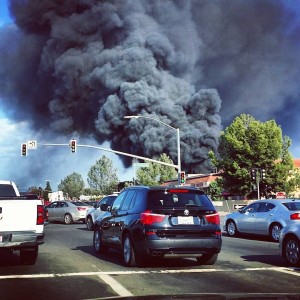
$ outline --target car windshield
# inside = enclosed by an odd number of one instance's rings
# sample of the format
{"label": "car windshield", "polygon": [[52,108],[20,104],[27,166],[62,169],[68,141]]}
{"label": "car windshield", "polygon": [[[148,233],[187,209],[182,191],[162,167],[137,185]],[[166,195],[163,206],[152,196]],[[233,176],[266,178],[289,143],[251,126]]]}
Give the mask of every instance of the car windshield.
{"label": "car windshield", "polygon": [[288,210],[292,211],[296,211],[300,210],[300,201],[296,202],[292,202],[284,203],[283,204]]}
{"label": "car windshield", "polygon": [[185,189],[179,190],[173,189],[168,190],[150,191],[148,196],[151,202],[154,206],[173,207],[184,207],[191,206],[204,207],[209,209],[213,208],[211,203],[207,196],[203,194],[196,191],[189,190]]}

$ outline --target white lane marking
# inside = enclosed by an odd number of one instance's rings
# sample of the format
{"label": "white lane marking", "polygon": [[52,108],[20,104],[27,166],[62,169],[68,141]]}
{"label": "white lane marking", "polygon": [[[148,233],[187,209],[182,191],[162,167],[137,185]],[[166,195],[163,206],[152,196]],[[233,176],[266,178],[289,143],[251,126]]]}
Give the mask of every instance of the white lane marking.
{"label": "white lane marking", "polygon": [[133,296],[133,294],[131,293],[117,281],[109,275],[103,274],[98,276],[100,277],[99,278],[105,282],[107,284],[120,296]]}
{"label": "white lane marking", "polygon": [[[290,269],[280,269],[276,270],[276,271],[292,275],[296,276],[300,276],[300,272],[299,273],[294,271]],[[299,268],[298,271],[300,271],[300,270]]]}
{"label": "white lane marking", "polygon": [[220,272],[232,272],[255,271],[274,271],[283,272],[287,273],[291,275],[300,276],[300,273],[295,271],[300,271],[300,268],[275,267],[262,267],[258,268],[230,269],[185,269],[157,270],[131,271],[133,270],[127,271],[123,271],[91,272],[67,273],[42,274],[35,274],[13,275],[4,275],[0,276],[0,280],[9,279],[17,279],[40,278],[49,278],[62,277],[83,276],[91,276],[114,275],[123,275],[146,274],[156,274],[189,273],[197,273]]}

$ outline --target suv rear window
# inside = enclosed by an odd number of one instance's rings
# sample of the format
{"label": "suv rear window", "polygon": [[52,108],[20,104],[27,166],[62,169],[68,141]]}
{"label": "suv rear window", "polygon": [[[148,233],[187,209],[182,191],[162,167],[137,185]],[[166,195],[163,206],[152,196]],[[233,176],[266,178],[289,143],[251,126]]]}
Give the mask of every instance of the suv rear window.
{"label": "suv rear window", "polygon": [[291,211],[295,211],[300,210],[300,200],[299,202],[294,202],[284,203],[282,204],[288,208],[286,209],[289,209]]}
{"label": "suv rear window", "polygon": [[215,209],[214,208],[211,202],[207,196],[200,191],[189,190],[187,189],[170,189],[166,190],[149,191],[148,196],[148,202],[151,207],[182,207],[195,206],[211,210]]}

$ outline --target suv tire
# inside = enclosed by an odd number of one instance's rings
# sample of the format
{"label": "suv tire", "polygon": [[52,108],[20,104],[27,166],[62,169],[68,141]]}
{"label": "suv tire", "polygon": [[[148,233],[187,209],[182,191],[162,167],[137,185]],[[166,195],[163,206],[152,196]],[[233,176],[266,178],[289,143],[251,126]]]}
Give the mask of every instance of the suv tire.
{"label": "suv tire", "polygon": [[94,226],[93,221],[91,216],[88,216],[87,218],[86,225],[88,230],[93,231],[94,230]]}
{"label": "suv tire", "polygon": [[217,261],[218,255],[219,254],[204,254],[200,257],[197,257],[197,262],[201,265],[212,265]]}
{"label": "suv tire", "polygon": [[101,237],[101,232],[99,228],[98,228],[94,231],[93,240],[93,246],[96,253],[100,254],[105,252],[106,250],[107,252],[107,247],[103,245],[103,243]]}
{"label": "suv tire", "polygon": [[135,252],[133,243],[131,238],[129,234],[125,234],[123,241],[123,261],[125,266],[129,267],[133,267],[137,265],[136,258],[136,254]]}

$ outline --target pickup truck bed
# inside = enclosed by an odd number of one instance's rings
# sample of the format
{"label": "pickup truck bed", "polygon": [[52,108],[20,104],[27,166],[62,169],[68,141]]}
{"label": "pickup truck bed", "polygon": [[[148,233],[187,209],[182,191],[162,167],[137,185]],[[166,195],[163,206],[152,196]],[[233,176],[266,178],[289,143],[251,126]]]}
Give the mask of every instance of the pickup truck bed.
{"label": "pickup truck bed", "polygon": [[5,196],[0,196],[0,250],[7,250],[12,251],[19,250],[22,264],[33,264],[36,262],[38,255],[38,246],[44,243],[44,208],[42,201],[31,196],[15,196],[11,197]]}

